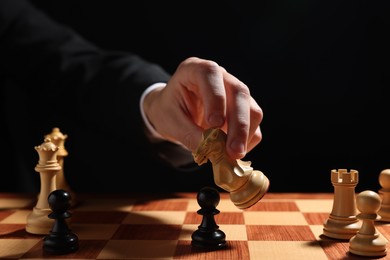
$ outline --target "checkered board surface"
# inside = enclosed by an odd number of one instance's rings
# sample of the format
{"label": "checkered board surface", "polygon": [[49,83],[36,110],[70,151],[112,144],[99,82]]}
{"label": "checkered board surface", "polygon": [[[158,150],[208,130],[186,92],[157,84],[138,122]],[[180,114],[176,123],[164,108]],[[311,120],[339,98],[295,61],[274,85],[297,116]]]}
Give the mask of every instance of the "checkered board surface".
{"label": "checkered board surface", "polygon": [[[201,216],[196,213],[199,207],[194,193],[180,193],[176,194],[148,196],[142,195],[77,195],[78,204],[72,208],[70,228],[79,238],[80,247],[77,252],[65,255],[50,255],[42,251],[42,236],[29,234],[25,230],[26,217],[35,205],[35,196],[8,194],[0,194],[0,259],[36,259],[41,258],[60,259],[214,259],[289,259],[316,259],[368,259],[348,254],[349,242],[331,239],[323,236],[323,224],[328,217],[333,205],[333,194],[296,194],[284,193],[278,194],[268,193],[254,206],[245,210],[239,210],[233,204],[226,193],[221,193],[221,200],[217,207],[221,211],[215,218],[219,228],[226,234],[227,246],[223,249],[212,251],[204,251],[191,247],[191,235],[201,222]],[[390,223],[377,223],[377,229],[386,239],[390,239]],[[375,259],[390,259],[390,253],[385,257]]]}

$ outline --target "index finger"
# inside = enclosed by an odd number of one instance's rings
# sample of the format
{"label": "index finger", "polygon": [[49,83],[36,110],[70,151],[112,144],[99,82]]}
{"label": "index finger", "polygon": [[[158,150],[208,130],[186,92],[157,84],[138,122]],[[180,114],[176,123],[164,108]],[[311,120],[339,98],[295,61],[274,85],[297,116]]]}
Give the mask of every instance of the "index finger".
{"label": "index finger", "polygon": [[248,87],[242,82],[229,73],[225,71],[224,76],[224,82],[226,90],[227,100],[227,140],[226,144],[228,153],[235,158],[240,158],[244,157],[247,151],[248,147],[247,148],[251,124],[251,95]]}
{"label": "index finger", "polygon": [[224,125],[226,117],[226,94],[223,77],[224,75],[224,69],[215,62],[213,61],[195,58],[191,58],[189,63],[183,64],[185,66],[190,66],[191,73],[187,79],[191,84],[185,84],[188,89],[198,94],[198,96],[202,101],[204,112],[204,129],[211,128],[221,127]]}

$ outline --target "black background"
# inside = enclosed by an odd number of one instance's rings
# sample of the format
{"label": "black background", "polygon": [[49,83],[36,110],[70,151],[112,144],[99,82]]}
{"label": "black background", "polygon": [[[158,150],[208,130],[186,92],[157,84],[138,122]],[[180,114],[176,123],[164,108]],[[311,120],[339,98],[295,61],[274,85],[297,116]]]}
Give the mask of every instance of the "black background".
{"label": "black background", "polygon": [[389,79],[389,5],[384,1],[259,1],[137,1],[123,0],[107,1],[33,0],[35,4],[55,19],[72,27],[89,40],[104,48],[134,51],[150,61],[156,62],[172,73],[183,59],[193,56],[214,60],[248,85],[253,95],[264,111],[264,119],[261,125],[263,136],[261,144],[248,154],[245,160],[250,160],[255,168],[263,171],[271,179],[271,191],[319,192],[332,190],[329,171],[340,168],[357,169],[360,177],[358,190],[370,189],[375,190],[379,189],[378,177],[381,170],[390,167],[390,141],[388,125],[389,115],[388,93]]}

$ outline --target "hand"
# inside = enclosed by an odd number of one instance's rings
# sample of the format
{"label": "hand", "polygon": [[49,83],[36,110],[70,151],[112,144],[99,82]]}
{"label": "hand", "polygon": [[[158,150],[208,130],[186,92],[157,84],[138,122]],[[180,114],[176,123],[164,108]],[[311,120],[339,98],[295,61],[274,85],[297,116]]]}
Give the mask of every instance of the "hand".
{"label": "hand", "polygon": [[165,87],[155,90],[146,96],[144,104],[144,110],[147,117],[158,133],[168,140],[181,143],[191,151],[195,150],[202,139],[203,131],[209,128],[220,128],[227,133],[226,150],[230,157],[236,159],[241,159],[261,141],[262,135],[260,128],[260,124],[263,118],[263,111],[252,97],[248,87],[216,63],[212,61],[191,57],[181,63]]}

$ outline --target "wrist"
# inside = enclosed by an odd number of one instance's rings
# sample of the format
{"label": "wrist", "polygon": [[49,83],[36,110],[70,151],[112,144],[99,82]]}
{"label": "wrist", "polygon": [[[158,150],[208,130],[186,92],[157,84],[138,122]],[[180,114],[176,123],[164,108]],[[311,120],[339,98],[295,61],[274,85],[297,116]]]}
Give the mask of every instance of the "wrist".
{"label": "wrist", "polygon": [[154,139],[161,140],[165,140],[156,130],[150,118],[152,104],[153,106],[154,95],[158,95],[159,91],[165,87],[167,83],[155,83],[146,89],[143,93],[140,100],[140,109],[142,117],[148,132],[150,136]]}

